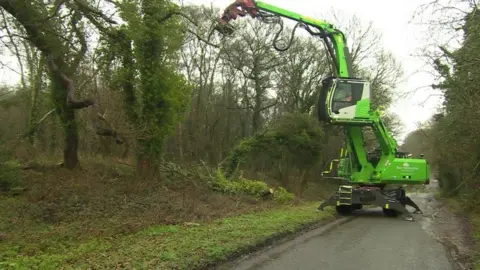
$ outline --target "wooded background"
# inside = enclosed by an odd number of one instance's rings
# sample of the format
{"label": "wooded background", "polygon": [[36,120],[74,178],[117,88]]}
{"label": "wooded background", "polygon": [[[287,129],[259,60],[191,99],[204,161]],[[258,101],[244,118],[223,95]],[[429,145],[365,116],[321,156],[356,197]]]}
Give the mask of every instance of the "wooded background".
{"label": "wooded background", "polygon": [[[332,74],[326,53],[320,41],[306,36],[296,35],[289,50],[282,52],[274,50],[272,44],[279,27],[248,19],[236,21],[236,34],[227,38],[212,30],[221,11],[207,6],[179,6],[171,1],[58,0],[18,1],[1,0],[0,5],[3,55],[15,56],[21,81],[14,87],[4,86],[0,89],[1,144],[4,161],[13,157],[21,163],[37,160],[60,160],[64,168],[73,169],[82,165],[82,159],[109,159],[136,167],[142,177],[158,174],[158,165],[167,162],[183,165],[203,163],[210,167],[225,166],[227,160],[234,158],[241,163],[241,168],[249,177],[273,182],[301,194],[309,182],[322,183],[320,175],[338,155],[343,144],[341,131],[318,124],[315,110],[321,79]],[[477,131],[478,113],[475,64],[477,43],[476,4],[468,1],[458,1],[471,5],[467,14],[450,21],[449,28],[461,27],[466,34],[461,48],[453,50],[441,46],[436,55],[428,55],[442,81],[434,85],[446,98],[443,111],[423,127],[408,136],[404,148],[416,154],[424,153],[437,171],[443,188],[453,195],[476,186],[480,150]],[[355,17],[343,20],[336,14],[334,24],[346,33],[353,59],[355,74],[372,82],[374,110],[380,106],[389,107],[396,96],[395,89],[403,74],[401,65],[381,44],[381,36],[368,24]],[[387,114],[385,118],[389,129],[396,136],[403,130],[397,115]],[[287,28],[281,34],[287,43],[292,29]]]}
{"label": "wooded background", "polygon": [[[0,0],[0,67],[21,78],[16,84],[0,86],[0,255],[2,267],[17,266],[27,269],[52,269],[87,266],[100,269],[143,267],[190,268],[226,258],[240,247],[236,240],[253,245],[261,237],[267,237],[328,216],[336,211],[313,212],[318,202],[330,196],[339,183],[321,175],[339,155],[344,141],[342,129],[324,125],[315,118],[321,79],[333,75],[322,42],[297,31],[289,50],[279,52],[271,46],[280,27],[246,18],[234,22],[236,33],[226,38],[213,30],[221,10],[203,6],[183,6],[164,0]],[[432,179],[439,179],[442,194],[460,202],[463,211],[480,214],[477,197],[479,189],[480,149],[479,64],[480,34],[476,0],[436,0],[420,7],[415,19],[427,26],[426,45],[419,54],[436,77],[431,86],[445,101],[434,117],[407,136],[400,149],[417,156],[423,153],[432,167]],[[373,109],[391,107],[401,96],[398,85],[404,78],[400,62],[382,46],[382,37],[371,24],[356,17],[342,18],[341,14],[331,11],[331,22],[345,33],[353,59],[355,75],[371,81]],[[396,138],[406,132],[398,116],[388,112],[383,116],[387,126]],[[377,145],[368,129],[365,133],[368,151]],[[287,46],[293,29],[286,27],[280,34]],[[200,234],[184,234],[187,229]],[[424,89],[408,89],[412,93]]]}
{"label": "wooded background", "polygon": [[[65,168],[74,168],[81,164],[81,157],[112,157],[136,166],[143,174],[155,172],[156,164],[166,160],[180,164],[204,162],[210,166],[217,166],[234,152],[249,160],[243,163],[243,169],[258,177],[273,178],[290,189],[297,183],[307,184],[308,180],[321,181],[319,175],[338,154],[342,143],[340,132],[322,126],[314,117],[321,79],[333,74],[321,41],[305,36],[296,36],[289,50],[280,53],[271,46],[279,27],[247,19],[236,22],[237,33],[227,38],[212,30],[221,11],[203,6],[176,6],[170,1],[74,1],[1,1],[4,51],[18,58],[21,80],[15,88],[5,87],[1,88],[1,128],[3,147],[14,151],[17,158],[24,162],[30,159],[62,156]],[[402,69],[391,53],[380,46],[381,37],[373,28],[354,17],[346,21],[336,21],[348,37],[356,74],[372,81],[373,107],[390,106],[396,84],[402,74]],[[389,126],[394,133],[402,128],[394,115],[389,115]],[[287,28],[281,35],[287,43],[291,30]]]}
{"label": "wooded background", "polygon": [[449,33],[447,42],[431,44],[435,50],[425,50],[424,58],[434,69],[438,82],[433,83],[432,87],[437,90],[437,94],[444,97],[443,105],[429,121],[419,126],[419,129],[409,135],[404,144],[404,149],[417,155],[423,153],[432,165],[433,178],[438,179],[441,187],[442,195],[455,198],[463,202],[466,211],[473,210],[478,211],[479,202],[475,198],[479,195],[480,151],[479,123],[480,119],[479,86],[478,49],[480,45],[480,35],[478,7],[477,1],[457,1],[453,3],[443,3],[439,1],[434,1],[423,9],[437,12],[442,18],[438,20],[427,22],[433,32],[443,31]]}

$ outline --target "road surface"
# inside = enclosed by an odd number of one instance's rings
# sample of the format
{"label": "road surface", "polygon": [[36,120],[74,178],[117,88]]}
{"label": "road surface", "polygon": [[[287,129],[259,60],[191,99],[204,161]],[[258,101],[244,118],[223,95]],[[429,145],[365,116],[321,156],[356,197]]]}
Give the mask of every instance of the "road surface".
{"label": "road surface", "polygon": [[[446,270],[455,269],[444,248],[441,243],[437,241],[431,231],[430,218],[434,211],[431,207],[432,193],[425,194],[409,194],[423,211],[423,215],[414,215],[416,222],[405,221],[399,218],[388,218],[383,215],[381,208],[365,209],[360,211],[347,222],[326,232],[321,228],[302,235],[291,241],[276,246],[229,266],[228,269],[283,270],[292,270],[296,269],[309,270],[327,270],[331,269],[340,270],[364,269],[373,270],[415,269],[422,270]],[[407,208],[412,212],[412,208]]]}

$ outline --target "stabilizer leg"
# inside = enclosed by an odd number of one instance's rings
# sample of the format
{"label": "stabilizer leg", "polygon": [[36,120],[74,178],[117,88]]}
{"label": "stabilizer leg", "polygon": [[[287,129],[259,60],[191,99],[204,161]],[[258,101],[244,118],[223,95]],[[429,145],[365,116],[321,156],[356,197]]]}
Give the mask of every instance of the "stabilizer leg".
{"label": "stabilizer leg", "polygon": [[394,197],[387,196],[387,195],[381,192],[376,190],[371,190],[372,193],[375,197],[375,201],[372,203],[378,206],[383,208],[385,214],[391,216],[396,216],[397,213],[401,213],[405,215],[404,219],[410,221],[414,221],[415,219],[414,218],[401,202]]}
{"label": "stabilizer leg", "polygon": [[408,205],[416,209],[413,213],[416,214],[423,214],[423,213],[418,206],[418,205],[413,202],[410,197],[406,196],[405,195],[405,199],[404,204]]}
{"label": "stabilizer leg", "polygon": [[346,214],[350,213],[353,209],[352,207],[353,197],[353,187],[348,185],[343,185],[338,187],[338,189],[333,196],[332,196],[322,203],[317,209],[318,210],[322,212],[324,207],[329,206],[336,206],[336,209],[338,213],[342,214]]}
{"label": "stabilizer leg", "polygon": [[336,206],[338,198],[338,196],[336,192],[334,195],[333,195],[329,198],[320,204],[318,208],[316,209],[319,211],[323,211],[325,207],[330,206]]}

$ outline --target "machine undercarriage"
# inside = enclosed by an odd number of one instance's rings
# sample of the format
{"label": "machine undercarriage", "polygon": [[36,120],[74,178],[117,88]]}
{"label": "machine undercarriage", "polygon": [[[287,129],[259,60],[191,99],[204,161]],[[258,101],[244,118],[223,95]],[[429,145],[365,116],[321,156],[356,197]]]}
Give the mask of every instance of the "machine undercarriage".
{"label": "machine undercarriage", "polygon": [[352,213],[353,211],[362,209],[366,205],[374,205],[382,208],[385,215],[389,217],[396,217],[403,214],[405,220],[413,221],[415,219],[412,215],[406,208],[407,205],[416,209],[413,213],[419,214],[423,213],[416,204],[407,196],[403,187],[389,188],[384,188],[376,186],[361,186],[341,185],[335,193],[318,207],[318,210],[323,211],[324,207],[331,206],[335,206],[338,213],[344,215]]}

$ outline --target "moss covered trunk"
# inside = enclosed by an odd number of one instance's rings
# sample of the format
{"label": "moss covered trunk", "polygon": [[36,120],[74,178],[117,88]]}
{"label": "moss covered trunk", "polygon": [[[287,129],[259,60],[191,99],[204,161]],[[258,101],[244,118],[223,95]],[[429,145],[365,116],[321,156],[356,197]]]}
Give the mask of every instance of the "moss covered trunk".
{"label": "moss covered trunk", "polygon": [[61,124],[64,134],[64,140],[63,153],[64,165],[66,168],[73,169],[79,164],[78,151],[78,146],[79,142],[78,129],[75,113],[75,109],[68,105],[67,98],[67,93],[66,86],[63,79],[57,74],[50,74],[51,82],[51,91],[53,103],[55,104],[55,108],[59,116],[60,116]]}

